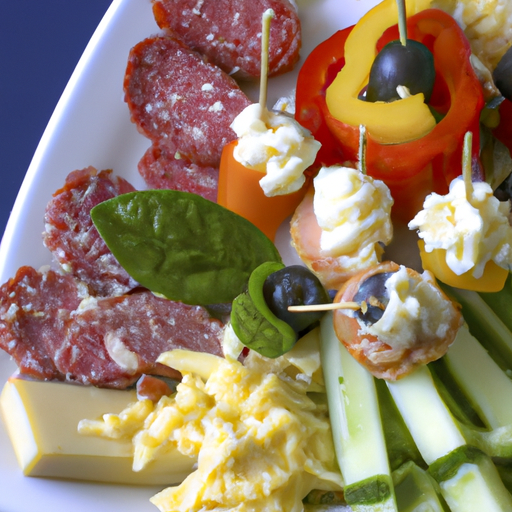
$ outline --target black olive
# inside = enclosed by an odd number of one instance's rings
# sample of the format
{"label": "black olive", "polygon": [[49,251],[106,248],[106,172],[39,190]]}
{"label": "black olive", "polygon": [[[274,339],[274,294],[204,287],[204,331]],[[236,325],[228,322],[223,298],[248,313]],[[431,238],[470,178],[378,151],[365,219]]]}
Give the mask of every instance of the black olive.
{"label": "black olive", "polygon": [[396,89],[400,85],[407,87],[412,94],[424,93],[426,103],[430,100],[435,80],[435,72],[433,55],[427,47],[418,41],[407,39],[407,44],[403,45],[399,40],[388,43],[377,55],[371,68],[366,96],[366,101],[374,102],[379,101],[389,102],[400,99]]}
{"label": "black olive", "polygon": [[288,312],[288,306],[322,304],[332,302],[327,292],[315,275],[306,268],[300,265],[288,266],[269,275],[263,284],[263,294],[268,307],[278,318],[287,323],[299,334],[323,317],[324,312]]}
{"label": "black olive", "polygon": [[385,284],[387,280],[392,274],[392,272],[385,272],[372,275],[361,284],[358,291],[353,298],[354,301],[360,303],[364,301],[367,305],[367,309],[364,313],[362,309],[356,310],[356,316],[368,326],[378,321],[382,316],[389,301],[389,296]]}
{"label": "black olive", "polygon": [[498,88],[500,92],[506,99],[511,100],[512,98],[512,47],[507,50],[507,51],[500,60],[493,73],[493,79],[497,88]]}
{"label": "black olive", "polygon": [[509,174],[507,178],[494,190],[494,196],[498,198],[498,200],[502,201],[507,201],[512,200],[512,174]]}

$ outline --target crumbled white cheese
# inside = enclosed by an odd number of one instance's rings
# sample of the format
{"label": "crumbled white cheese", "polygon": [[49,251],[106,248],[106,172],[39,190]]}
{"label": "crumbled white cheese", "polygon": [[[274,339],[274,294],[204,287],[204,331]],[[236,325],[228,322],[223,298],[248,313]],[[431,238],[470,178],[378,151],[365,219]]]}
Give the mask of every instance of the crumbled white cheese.
{"label": "crumbled white cheese", "polygon": [[316,218],[321,230],[320,247],[323,254],[334,257],[345,256],[350,259],[378,262],[381,251],[379,244],[387,244],[392,240],[393,230],[390,214],[393,201],[389,189],[382,181],[373,179],[356,169],[339,166],[334,166],[321,169],[313,181],[315,191],[313,205]]}
{"label": "crumbled white cheese", "polygon": [[385,286],[389,296],[389,301],[381,318],[372,325],[361,324],[360,333],[374,335],[393,349],[404,350],[420,344],[427,345],[433,341],[445,337],[449,329],[453,313],[453,306],[449,299],[445,298],[435,283],[433,276],[427,271],[419,275],[418,279],[411,278],[405,266],[401,266],[399,270],[391,275],[386,281]]}
{"label": "crumbled white cheese", "polygon": [[134,374],[138,368],[138,358],[137,354],[129,350],[120,338],[114,332],[107,332],[104,337],[104,342],[108,353],[114,362],[129,374]]}
{"label": "crumbled white cheese", "polygon": [[305,181],[304,172],[314,161],[321,144],[313,138],[309,131],[305,129],[290,116],[271,112],[256,103],[247,107],[236,117],[231,126],[238,137],[238,142],[234,151],[234,158],[246,167],[260,171],[264,174],[259,183],[267,197],[292,193],[300,189]]}
{"label": "crumbled white cheese", "polygon": [[472,276],[477,279],[481,277],[487,262],[491,260],[501,267],[512,270],[512,228],[509,223],[510,203],[499,201],[493,194],[492,188],[486,182],[476,182],[472,184],[473,191],[467,197],[465,183],[461,176],[451,182],[448,195],[429,194],[424,202],[423,209],[409,223],[409,229],[418,229],[418,234],[425,244],[425,251],[430,252],[436,249],[446,249],[446,264],[458,276],[472,269]]}

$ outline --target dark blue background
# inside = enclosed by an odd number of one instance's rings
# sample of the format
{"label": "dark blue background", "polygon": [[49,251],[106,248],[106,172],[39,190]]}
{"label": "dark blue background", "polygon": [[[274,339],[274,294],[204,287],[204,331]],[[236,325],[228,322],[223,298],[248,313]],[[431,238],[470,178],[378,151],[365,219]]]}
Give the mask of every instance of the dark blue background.
{"label": "dark blue background", "polygon": [[40,138],[66,84],[97,25],[110,5],[110,0],[5,0],[0,3],[0,235],[3,231],[20,186]]}

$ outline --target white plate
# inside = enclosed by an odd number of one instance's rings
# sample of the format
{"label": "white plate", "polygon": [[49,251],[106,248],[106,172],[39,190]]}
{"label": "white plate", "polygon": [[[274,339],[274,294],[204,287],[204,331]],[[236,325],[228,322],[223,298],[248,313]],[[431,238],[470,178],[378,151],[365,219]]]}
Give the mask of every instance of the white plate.
{"label": "white plate", "polygon": [[[111,168],[138,188],[144,188],[135,166],[149,144],[136,130],[130,120],[128,110],[123,100],[122,84],[128,52],[133,45],[158,31],[149,0],[114,0],[90,41],[58,103],[39,144],[20,190],[0,246],[0,283],[6,282],[24,264],[37,268],[50,262],[50,255],[41,242],[44,209],[53,192],[62,186],[69,172],[92,165],[100,170]],[[2,421],[0,421],[0,512],[58,512],[62,511],[85,512],[95,511],[154,512],[156,508],[147,501],[158,489],[102,485],[23,477],[17,463]],[[376,4],[378,0],[297,0],[303,29],[303,47],[301,60],[295,72],[272,80],[269,86],[268,105],[293,88],[298,68],[306,55],[318,44],[336,31],[356,22],[363,13]],[[15,370],[15,366],[5,353],[0,352],[0,387]],[[257,101],[257,87],[247,91],[253,100]]]}

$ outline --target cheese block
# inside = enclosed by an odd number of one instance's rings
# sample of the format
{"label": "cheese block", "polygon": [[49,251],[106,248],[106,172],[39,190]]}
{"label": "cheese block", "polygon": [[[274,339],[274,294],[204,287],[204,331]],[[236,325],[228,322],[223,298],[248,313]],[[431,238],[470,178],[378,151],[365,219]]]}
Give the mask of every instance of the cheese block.
{"label": "cheese block", "polygon": [[135,391],[114,390],[52,382],[44,382],[11,377],[4,386],[0,399],[0,409],[20,467],[26,476],[59,478],[134,485],[169,485],[179,483],[190,474],[196,461],[172,449],[151,463],[141,472],[132,472],[132,459],[133,449],[131,440],[114,440],[81,435],[77,431],[78,422],[83,419],[99,419],[103,414],[120,412],[131,402],[137,400]]}

